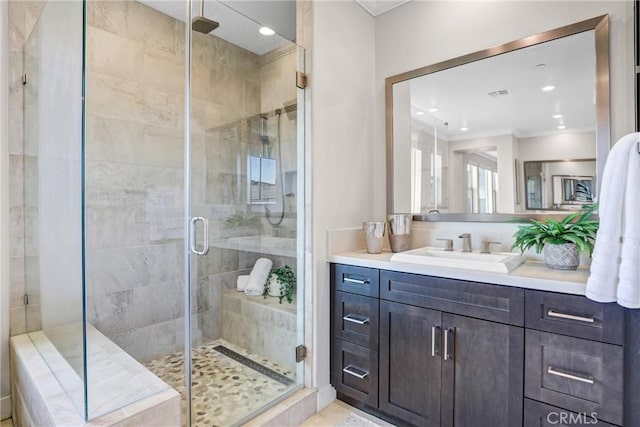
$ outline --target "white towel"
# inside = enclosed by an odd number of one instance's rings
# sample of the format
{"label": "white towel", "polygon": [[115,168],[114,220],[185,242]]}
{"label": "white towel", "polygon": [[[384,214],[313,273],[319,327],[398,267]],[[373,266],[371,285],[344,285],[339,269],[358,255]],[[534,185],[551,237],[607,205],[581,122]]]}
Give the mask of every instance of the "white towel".
{"label": "white towel", "polygon": [[253,296],[263,295],[264,286],[273,264],[271,260],[266,258],[259,258],[254,265],[249,277],[246,287],[244,291],[246,295]]}
{"label": "white towel", "polygon": [[640,247],[640,154],[637,147],[632,147],[628,162],[625,197],[624,204],[623,235],[620,261],[619,280],[617,292],[617,300],[620,305],[629,308],[640,308],[640,260],[639,255]]}
{"label": "white towel", "polygon": [[[630,157],[639,162],[637,145],[640,140],[640,134],[629,134],[620,139],[613,147],[607,158],[601,184],[599,203],[599,212],[600,224],[592,256],[591,273],[587,282],[586,293],[588,298],[601,302],[613,302],[618,300],[618,284],[620,272],[620,257],[622,250],[621,237],[626,233],[625,228],[629,223],[635,223],[637,215],[626,216],[633,212],[631,205],[629,212],[625,207],[633,200],[627,200],[632,192],[636,192],[640,184],[638,171],[632,172]],[[636,281],[635,287],[640,286]],[[629,290],[622,293],[627,294]],[[630,176],[631,181],[627,182]]]}
{"label": "white towel", "polygon": [[240,292],[244,292],[248,283],[249,277],[251,276],[247,275],[239,275],[237,279],[237,291]]}

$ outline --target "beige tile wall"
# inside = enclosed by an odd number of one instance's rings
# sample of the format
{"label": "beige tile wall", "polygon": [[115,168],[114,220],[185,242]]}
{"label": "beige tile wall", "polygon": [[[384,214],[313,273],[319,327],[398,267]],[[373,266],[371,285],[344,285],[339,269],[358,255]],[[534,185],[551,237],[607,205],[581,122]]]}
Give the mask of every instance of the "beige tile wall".
{"label": "beige tile wall", "polygon": [[[25,185],[32,184],[30,172],[33,168],[33,157],[26,156],[23,141],[26,132],[23,125],[24,96],[22,83],[24,47],[35,26],[46,1],[23,1],[11,0],[8,5],[9,15],[9,135],[10,189],[10,289],[10,334],[15,335],[39,328],[39,303],[38,293],[34,291],[31,308],[24,305],[24,295],[28,289],[24,270],[38,264],[32,256],[34,245],[30,245],[31,253],[25,254]],[[35,313],[28,326],[26,313],[27,309]]]}
{"label": "beige tile wall", "polygon": [[[98,329],[141,361],[182,349],[184,325],[182,211],[183,198],[184,24],[136,2],[89,2],[87,112],[87,216],[88,318]],[[261,57],[213,36],[194,33],[192,68],[192,216],[201,215],[211,219],[211,239],[223,238],[236,232],[225,227],[224,219],[237,211],[246,211],[246,156],[260,151],[260,113],[282,107],[283,102],[296,96],[293,76],[283,76],[283,66],[295,72],[295,52],[274,52]],[[242,254],[234,250],[212,248],[207,256],[196,260],[192,308],[197,314],[191,322],[197,326],[196,337],[205,340],[219,338],[222,333],[222,292],[235,286],[237,275],[249,271],[259,254]],[[281,117],[283,159],[285,171],[295,169],[295,121]],[[293,237],[295,232],[295,212],[292,208],[278,233]],[[275,121],[271,112],[268,131],[275,143]],[[281,90],[286,78],[292,88],[287,91]],[[263,208],[258,207],[254,213],[264,219]],[[263,232],[272,233],[266,223]]]}
{"label": "beige tile wall", "polygon": [[[91,323],[137,358],[144,360],[182,348],[184,319],[183,298],[183,231],[184,24],[139,3],[130,1],[93,1],[88,3],[86,192],[87,202],[87,316]],[[237,170],[238,158],[244,166],[248,152],[260,153],[260,120],[258,114],[265,111],[269,115],[268,131],[277,154],[275,108],[281,108],[280,124],[283,171],[296,170],[296,112],[287,117],[282,106],[296,97],[293,74],[296,68],[296,49],[279,49],[260,57],[218,38],[194,33],[192,68],[192,214],[211,218],[213,239],[238,234],[257,234],[260,230],[225,228],[224,219],[240,209],[262,218],[264,233],[295,238],[296,228],[295,197],[285,198],[286,215],[281,227],[273,228],[264,221],[264,207],[246,207],[246,165]],[[23,126],[24,91],[29,89],[20,83],[25,61],[38,61],[24,54],[23,48],[36,23],[45,2],[10,1],[10,28],[11,230],[11,335],[40,329],[39,316],[37,221],[37,156],[31,141],[38,140],[34,122]],[[204,340],[218,338],[222,333],[222,291],[234,287],[238,273],[247,273],[259,255],[223,249],[213,249],[195,268],[192,310]],[[277,258],[276,264],[287,263],[295,267],[295,260]],[[31,294],[29,307],[22,302],[25,292]],[[271,208],[277,220],[281,201]],[[25,211],[30,224],[25,235]]]}

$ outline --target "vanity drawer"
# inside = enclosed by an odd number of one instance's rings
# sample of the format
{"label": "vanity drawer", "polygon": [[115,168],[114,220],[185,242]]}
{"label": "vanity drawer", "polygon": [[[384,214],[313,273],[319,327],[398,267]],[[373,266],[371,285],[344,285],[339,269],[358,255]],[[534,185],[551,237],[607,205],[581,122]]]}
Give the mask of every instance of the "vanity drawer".
{"label": "vanity drawer", "polygon": [[622,425],[623,367],[623,354],[622,347],[609,344],[532,330],[526,330],[525,343],[525,396],[546,403],[576,412],[597,413],[598,418],[618,425]]}
{"label": "vanity drawer", "polygon": [[378,349],[379,300],[375,298],[336,291],[334,293],[334,307],[333,320],[334,336],[341,339],[376,350]]}
{"label": "vanity drawer", "polygon": [[520,326],[524,325],[524,290],[520,288],[487,284],[444,278],[381,270],[380,275],[380,298],[392,301],[438,310],[456,314]]}
{"label": "vanity drawer", "polygon": [[339,264],[331,264],[331,278],[336,290],[374,297],[378,297],[379,293],[379,270],[375,269]]}
{"label": "vanity drawer", "polygon": [[613,425],[605,422],[598,419],[597,413],[576,413],[528,399],[525,399],[524,406],[524,420],[523,427],[549,427],[562,426],[585,427],[589,426],[604,427],[614,427]]}
{"label": "vanity drawer", "polygon": [[525,318],[525,327],[582,338],[601,341],[614,344],[622,345],[624,341],[624,309],[616,304],[605,304],[592,301],[583,296],[567,295],[555,293],[527,290],[525,298],[526,311]]}
{"label": "vanity drawer", "polygon": [[378,352],[361,346],[338,339],[332,340],[331,361],[331,382],[338,392],[358,400],[374,408],[378,406]]}

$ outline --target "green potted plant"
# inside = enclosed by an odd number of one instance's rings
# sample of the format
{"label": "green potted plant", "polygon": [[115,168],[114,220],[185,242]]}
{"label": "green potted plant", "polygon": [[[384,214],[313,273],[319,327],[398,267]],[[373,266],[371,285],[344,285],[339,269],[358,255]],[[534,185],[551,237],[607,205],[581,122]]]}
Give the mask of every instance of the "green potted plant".
{"label": "green potted plant", "polygon": [[279,298],[279,302],[281,304],[284,298],[290,303],[292,303],[295,293],[296,283],[296,274],[287,264],[282,267],[273,269],[272,268],[265,283],[263,294],[265,298],[268,296],[274,296]]}
{"label": "green potted plant", "polygon": [[597,204],[584,206],[583,211],[573,213],[560,220],[549,218],[542,220],[526,219],[527,224],[519,227],[518,231],[514,234],[515,241],[511,249],[518,248],[522,252],[533,247],[538,254],[544,250],[545,262],[550,269],[576,270],[580,262],[579,255],[585,252],[592,253],[599,222],[591,217],[597,206]]}

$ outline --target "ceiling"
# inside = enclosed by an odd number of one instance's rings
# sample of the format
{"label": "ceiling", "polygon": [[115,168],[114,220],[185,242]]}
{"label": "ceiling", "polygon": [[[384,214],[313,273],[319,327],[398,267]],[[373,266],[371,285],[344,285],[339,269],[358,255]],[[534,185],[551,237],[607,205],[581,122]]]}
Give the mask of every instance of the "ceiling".
{"label": "ceiling", "polygon": [[[259,55],[264,54],[287,43],[287,41],[296,42],[296,0],[204,0],[204,17],[219,22],[220,26],[215,30],[211,34]],[[184,22],[186,13],[184,0],[137,0],[142,3],[180,21]],[[374,17],[391,10],[412,0],[354,0]],[[267,26],[275,31],[276,35],[267,37],[259,34],[258,29],[262,26]],[[200,0],[193,0],[192,17],[200,16]]]}
{"label": "ceiling", "polygon": [[[255,0],[231,1],[206,0],[204,6],[204,16],[221,24],[212,34],[252,52],[261,55],[295,40],[296,34],[296,6],[294,0],[277,0],[259,1]],[[186,11],[184,0],[138,0],[142,3],[180,21],[185,22]],[[258,31],[261,26],[267,26],[277,32],[275,36],[263,36]],[[192,17],[200,16],[200,4],[199,0],[193,0]]]}
{"label": "ceiling", "polygon": [[389,11],[411,1],[412,0],[355,0],[356,2],[374,17]]}
{"label": "ceiling", "polygon": [[[448,124],[448,140],[477,138],[494,135],[513,134],[518,138],[570,131],[595,131],[595,72],[594,31],[589,31],[430,74],[410,81],[413,123],[431,123],[430,114]],[[554,90],[545,93],[541,88],[547,85],[555,86]],[[509,94],[496,96],[496,92],[507,90]],[[438,107],[438,112],[429,113],[429,108]],[[567,128],[563,131],[558,130],[557,126],[563,124]],[[552,118],[556,114],[563,114],[561,119]],[[414,114],[419,111],[425,112],[421,117]]]}

